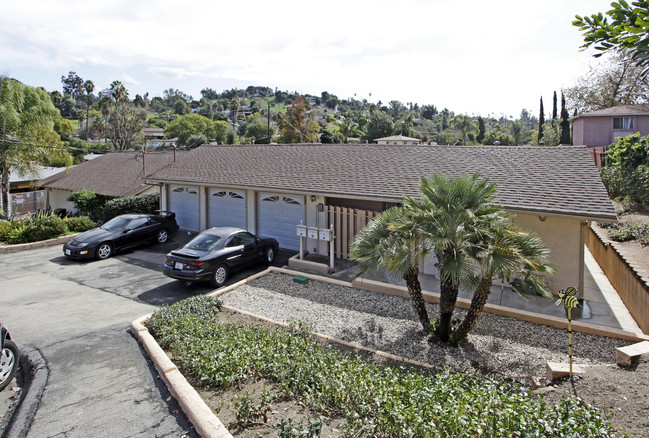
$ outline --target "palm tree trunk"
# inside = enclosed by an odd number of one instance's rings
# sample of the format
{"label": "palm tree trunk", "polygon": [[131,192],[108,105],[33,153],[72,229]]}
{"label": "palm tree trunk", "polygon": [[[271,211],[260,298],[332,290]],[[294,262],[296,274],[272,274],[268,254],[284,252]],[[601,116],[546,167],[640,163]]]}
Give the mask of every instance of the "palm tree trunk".
{"label": "palm tree trunk", "polygon": [[442,280],[440,287],[440,315],[439,324],[437,332],[437,335],[440,340],[444,342],[448,342],[450,338],[451,326],[452,317],[458,293],[458,288],[451,279]]}
{"label": "palm tree trunk", "polygon": [[489,296],[493,282],[492,278],[487,277],[483,277],[474,293],[471,303],[471,305],[463,321],[457,329],[453,333],[451,339],[451,343],[456,344],[465,339],[468,333],[472,331],[476,324],[481,314]]}
{"label": "palm tree trunk", "polygon": [[428,333],[430,329],[430,323],[422,293],[421,284],[418,277],[418,268],[412,265],[404,276],[404,280],[406,281],[408,291],[413,308],[419,319],[425,332]]}

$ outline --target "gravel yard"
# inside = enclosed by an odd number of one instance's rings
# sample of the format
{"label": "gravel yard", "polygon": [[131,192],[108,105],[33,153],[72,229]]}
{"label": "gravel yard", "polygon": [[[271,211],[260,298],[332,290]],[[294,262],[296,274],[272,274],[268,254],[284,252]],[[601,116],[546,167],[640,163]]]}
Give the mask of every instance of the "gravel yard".
{"label": "gravel yard", "polygon": [[[391,353],[398,356],[473,374],[493,374],[502,378],[510,378],[527,385],[532,385],[532,377],[545,378],[545,362],[567,362],[568,334],[563,330],[483,312],[476,328],[470,335],[467,342],[456,348],[428,342],[421,329],[408,299],[319,282],[310,282],[306,285],[294,283],[290,274],[272,273],[225,294],[220,297],[226,305],[278,321],[302,320],[313,324],[314,331],[340,339]],[[615,364],[615,348],[629,342],[592,335],[573,333],[573,363],[581,365]],[[429,303],[428,308],[431,319],[439,314],[439,305]],[[459,320],[463,316],[463,309],[455,309]]]}

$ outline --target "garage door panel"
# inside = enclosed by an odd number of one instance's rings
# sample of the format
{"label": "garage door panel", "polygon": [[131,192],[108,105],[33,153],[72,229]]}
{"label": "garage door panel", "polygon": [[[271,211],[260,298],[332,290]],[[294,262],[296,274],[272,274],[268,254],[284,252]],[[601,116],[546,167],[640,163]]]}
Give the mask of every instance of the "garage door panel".
{"label": "garage door panel", "polygon": [[193,231],[198,231],[199,225],[199,196],[198,187],[190,186],[184,186],[172,185],[169,192],[168,199],[169,210],[176,214],[176,221],[181,229]]}
{"label": "garage door panel", "polygon": [[232,226],[246,229],[246,210],[245,191],[240,191],[223,189],[211,188],[208,193],[209,203],[209,207],[208,227]]}
{"label": "garage door panel", "polygon": [[258,210],[257,214],[258,220],[258,234],[263,236],[272,237],[278,240],[280,247],[291,249],[299,249],[299,239],[296,233],[296,225],[304,223],[305,211],[305,200],[304,196],[287,195],[270,193],[260,193],[258,197]]}

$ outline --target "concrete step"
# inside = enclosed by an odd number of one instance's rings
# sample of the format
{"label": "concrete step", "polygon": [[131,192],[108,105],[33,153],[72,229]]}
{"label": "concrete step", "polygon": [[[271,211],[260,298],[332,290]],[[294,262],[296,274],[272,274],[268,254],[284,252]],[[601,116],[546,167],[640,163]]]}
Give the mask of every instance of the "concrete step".
{"label": "concrete step", "polygon": [[641,355],[649,353],[649,341],[643,341],[628,346],[616,348],[616,363],[620,366],[631,366],[633,362],[634,358],[641,356]]}

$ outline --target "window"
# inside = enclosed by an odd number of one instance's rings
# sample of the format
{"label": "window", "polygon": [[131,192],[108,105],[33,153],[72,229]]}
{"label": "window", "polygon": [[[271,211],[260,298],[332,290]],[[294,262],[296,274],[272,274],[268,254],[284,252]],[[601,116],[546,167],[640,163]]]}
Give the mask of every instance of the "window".
{"label": "window", "polygon": [[613,129],[628,130],[633,130],[634,128],[634,121],[632,117],[617,117],[613,119]]}
{"label": "window", "polygon": [[138,218],[131,221],[128,226],[129,229],[133,230],[137,229],[142,228],[148,225],[148,218]]}

